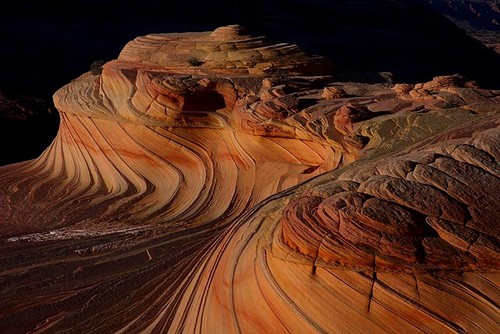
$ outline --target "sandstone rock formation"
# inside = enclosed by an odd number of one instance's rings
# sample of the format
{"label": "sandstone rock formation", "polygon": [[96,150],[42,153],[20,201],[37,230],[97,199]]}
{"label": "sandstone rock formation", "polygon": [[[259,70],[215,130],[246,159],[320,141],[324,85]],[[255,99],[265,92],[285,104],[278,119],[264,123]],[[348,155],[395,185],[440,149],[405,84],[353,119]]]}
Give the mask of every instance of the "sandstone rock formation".
{"label": "sandstone rock formation", "polygon": [[469,332],[494,332],[500,321],[499,303],[500,261],[497,190],[500,185],[499,91],[481,89],[459,76],[442,76],[423,84],[374,85],[335,81],[326,75],[332,65],[320,56],[307,56],[297,45],[271,43],[234,25],[202,33],[148,35],[129,42],[117,59],[104,64],[101,74],[86,73],[59,90],[53,97],[61,116],[60,131],[51,146],[37,159],[0,168],[0,292],[0,332],[86,332],[157,333],[172,332],[235,333],[326,332],[330,333]]}

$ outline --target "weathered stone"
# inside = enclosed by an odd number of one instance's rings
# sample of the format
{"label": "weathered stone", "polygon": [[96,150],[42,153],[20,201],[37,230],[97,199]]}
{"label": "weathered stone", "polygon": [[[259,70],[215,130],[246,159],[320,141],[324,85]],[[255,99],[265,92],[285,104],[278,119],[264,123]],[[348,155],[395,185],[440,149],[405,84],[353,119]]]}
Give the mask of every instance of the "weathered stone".
{"label": "weathered stone", "polygon": [[325,87],[323,90],[322,97],[325,99],[339,99],[347,96],[346,92],[341,88],[330,86],[332,87]]}
{"label": "weathered stone", "polygon": [[393,89],[396,94],[397,95],[399,96],[409,94],[410,91],[413,90],[415,86],[410,84],[395,84],[392,89]]}
{"label": "weathered stone", "polygon": [[348,105],[344,105],[339,108],[335,114],[334,119],[335,128],[343,134],[350,134],[353,130],[356,123],[367,119],[371,117],[371,112],[367,108],[363,106]]}
{"label": "weathered stone", "polygon": [[[486,91],[442,77],[413,88],[350,82],[329,82],[323,57],[308,56],[296,46],[283,43],[271,44],[263,37],[254,37],[237,25],[203,33],[157,34],[137,38],[126,46],[119,58],[102,65],[102,73],[86,73],[59,90],[53,97],[62,119],[57,137],[38,159],[0,167],[0,279],[1,287],[0,332],[179,332],[238,333],[325,332],[329,333],[472,332],[496,332],[500,319],[498,304],[500,259],[497,191],[500,187],[500,121],[495,111],[479,114],[458,106],[472,102],[499,104],[498,92]],[[329,93],[342,94],[323,98],[325,84]]]}
{"label": "weathered stone", "polygon": [[465,78],[459,75],[453,75],[449,76],[440,76],[434,77],[432,81],[427,82],[422,85],[422,89],[430,91],[436,91],[448,87],[464,87],[467,81]]}

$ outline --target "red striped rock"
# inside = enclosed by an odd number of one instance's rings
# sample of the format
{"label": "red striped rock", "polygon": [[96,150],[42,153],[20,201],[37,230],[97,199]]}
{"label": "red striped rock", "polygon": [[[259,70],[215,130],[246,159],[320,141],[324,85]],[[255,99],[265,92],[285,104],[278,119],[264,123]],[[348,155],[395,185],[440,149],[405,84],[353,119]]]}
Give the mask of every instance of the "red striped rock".
{"label": "red striped rock", "polygon": [[[0,333],[47,332],[202,333],[308,333],[495,332],[500,324],[498,195],[500,173],[499,117],[494,108],[500,102],[500,92],[438,84],[421,97],[423,86],[403,93],[384,85],[328,82],[325,59],[307,55],[293,44],[271,44],[235,25],[201,33],[148,35],[127,43],[119,58],[104,65],[101,74],[85,73],[55,93],[54,102],[61,116],[60,132],[40,158],[0,168]],[[325,97],[323,84],[346,94]],[[480,102],[482,113],[474,112]]]}

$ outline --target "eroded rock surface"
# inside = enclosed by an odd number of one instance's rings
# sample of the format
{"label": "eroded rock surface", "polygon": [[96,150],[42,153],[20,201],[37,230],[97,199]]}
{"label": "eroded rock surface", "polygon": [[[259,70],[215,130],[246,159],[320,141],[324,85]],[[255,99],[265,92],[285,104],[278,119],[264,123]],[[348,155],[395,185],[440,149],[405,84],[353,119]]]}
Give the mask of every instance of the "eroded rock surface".
{"label": "eroded rock surface", "polygon": [[255,37],[237,25],[202,33],[148,35],[129,42],[117,59],[104,64],[101,74],[86,73],[57,91],[53,100],[61,115],[60,131],[52,144],[38,159],[0,168],[0,292],[0,331],[9,333],[40,332],[177,332],[232,333],[327,332],[331,333],[470,332],[494,332],[499,322],[499,239],[497,190],[500,185],[499,91],[481,89],[461,76],[440,76],[427,83],[387,85],[337,82],[327,75],[331,65],[320,56],[308,56],[295,45],[269,43],[264,37]]}
{"label": "eroded rock surface", "polygon": [[[470,129],[460,129],[450,133],[441,141],[436,141],[405,154],[355,167],[341,174],[333,181],[312,187],[291,202],[284,211],[282,221],[284,242],[306,256],[326,265],[381,271],[388,270],[420,272],[424,271],[452,269],[461,270],[480,270],[499,269],[497,217],[500,207],[493,194],[500,184],[498,163],[499,145],[498,119],[470,125]],[[465,131],[470,132],[463,138]]]}

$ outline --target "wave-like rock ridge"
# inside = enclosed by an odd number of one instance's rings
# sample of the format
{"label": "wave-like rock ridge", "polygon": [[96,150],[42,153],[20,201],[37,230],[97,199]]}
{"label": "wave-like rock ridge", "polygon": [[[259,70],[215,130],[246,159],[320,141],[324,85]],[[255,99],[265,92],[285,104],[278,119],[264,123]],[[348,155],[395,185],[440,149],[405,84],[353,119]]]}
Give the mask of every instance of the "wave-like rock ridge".
{"label": "wave-like rock ridge", "polygon": [[423,84],[368,84],[333,81],[331,64],[322,57],[308,55],[295,45],[269,42],[265,37],[256,37],[235,24],[209,32],[156,34],[138,37],[125,46],[118,58],[73,80],[53,95],[62,120],[56,139],[38,159],[0,167],[0,332],[19,333],[115,332],[120,333],[372,333],[429,332],[442,333],[495,332],[500,322],[500,259],[497,191],[500,187],[500,117],[500,91],[482,89],[460,75],[443,75]]}

